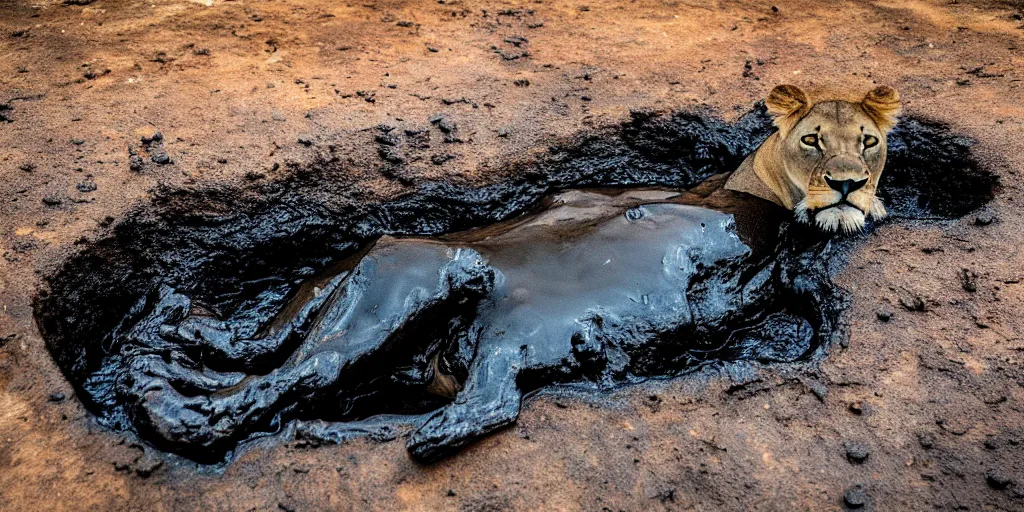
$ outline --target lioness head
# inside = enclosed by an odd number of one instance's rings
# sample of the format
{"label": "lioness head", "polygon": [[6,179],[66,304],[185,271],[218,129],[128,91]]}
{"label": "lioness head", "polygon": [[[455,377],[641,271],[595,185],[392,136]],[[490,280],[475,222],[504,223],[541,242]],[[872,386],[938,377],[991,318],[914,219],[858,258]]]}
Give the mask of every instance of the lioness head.
{"label": "lioness head", "polygon": [[[769,112],[774,115],[777,130],[735,174],[752,171],[769,190],[752,191],[750,186],[728,187],[753,193],[792,209],[799,220],[812,224],[827,232],[841,231],[850,232],[862,229],[867,218],[880,219],[886,215],[885,207],[875,194],[887,155],[886,135],[896,123],[900,108],[899,94],[893,88],[881,86],[867,93],[860,101],[830,100],[812,102],[804,91],[794,85],[779,85],[772,90],[766,101]],[[737,181],[743,182],[743,176],[737,176]]]}

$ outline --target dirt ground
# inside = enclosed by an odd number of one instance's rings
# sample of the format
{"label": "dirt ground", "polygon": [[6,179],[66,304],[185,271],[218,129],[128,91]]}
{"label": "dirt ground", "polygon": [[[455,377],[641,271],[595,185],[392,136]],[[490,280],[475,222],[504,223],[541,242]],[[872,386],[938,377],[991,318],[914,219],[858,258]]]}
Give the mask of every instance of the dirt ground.
{"label": "dirt ground", "polygon": [[[1024,253],[1024,218],[1019,173],[1024,167],[1024,6],[1010,2],[927,1],[889,2],[620,2],[605,0],[511,2],[475,0],[333,2],[322,0],[0,1],[0,437],[0,510],[529,510],[832,510],[859,505],[881,510],[1024,510]],[[954,222],[881,225],[857,247],[839,281],[852,292],[851,338],[816,368],[796,373],[770,371],[743,385],[721,378],[653,383],[594,399],[540,397],[528,403],[517,424],[432,467],[412,463],[401,441],[307,448],[271,440],[249,450],[226,468],[203,468],[139,448],[94,423],[50,357],[33,319],[32,303],[45,273],[162,184],[227,183],[282,172],[280,163],[309,161],[317,149],[383,123],[425,127],[436,112],[457,120],[462,140],[439,165],[425,165],[408,181],[354,165],[348,178],[383,196],[400,193],[410,181],[466,178],[483,184],[501,163],[539,151],[558,138],[623,120],[635,108],[675,110],[707,104],[728,119],[746,111],[776,83],[864,90],[885,83],[901,90],[908,113],[940,120],[977,141],[974,152],[1001,178],[1002,188],[987,209]],[[171,163],[132,170],[127,146],[159,129]]]}

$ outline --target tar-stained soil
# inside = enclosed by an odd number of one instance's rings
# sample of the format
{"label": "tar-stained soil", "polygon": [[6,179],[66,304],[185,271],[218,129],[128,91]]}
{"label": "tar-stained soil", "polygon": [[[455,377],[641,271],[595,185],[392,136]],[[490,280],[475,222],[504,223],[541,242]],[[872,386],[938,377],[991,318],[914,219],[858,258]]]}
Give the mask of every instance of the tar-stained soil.
{"label": "tar-stained soil", "polygon": [[[583,4],[395,3],[130,3],[98,1],[90,3],[5,3],[0,21],[7,58],[0,66],[0,189],[9,200],[0,205],[0,288],[5,306],[0,321],[0,508],[423,509],[665,509],[1021,508],[1024,476],[1020,323],[1022,258],[1018,174],[1024,164],[1020,8],[1009,3],[788,4]],[[413,464],[400,443],[357,441],[333,447],[258,441],[228,467],[205,468],[157,453],[97,426],[45,346],[33,316],[32,302],[69,263],[104,246],[115,258],[97,258],[56,298],[73,305],[76,290],[123,290],[126,298],[156,276],[186,277],[197,288],[222,289],[210,275],[245,281],[267,270],[262,258],[241,262],[186,238],[203,230],[246,239],[229,226],[276,225],[273,216],[214,223],[229,213],[254,212],[291,196],[294,217],[279,218],[280,240],[291,240],[297,225],[356,211],[344,208],[425,196],[422,190],[472,190],[555,175],[541,164],[592,135],[599,142],[631,123],[673,120],[644,112],[709,112],[734,122],[777,82],[862,90],[880,82],[899,88],[910,114],[948,127],[940,150],[894,147],[890,166],[917,167],[912,186],[893,178],[882,190],[890,205],[948,204],[938,217],[963,217],[959,221],[895,219],[858,238],[836,281],[850,292],[850,338],[811,370],[772,369],[749,379],[724,376],[648,384],[598,398],[547,395],[528,400],[517,424],[432,467]],[[973,178],[948,183],[948,163],[962,162],[967,139],[979,168],[999,175],[995,199],[980,211],[969,211],[992,187]],[[676,155],[657,152],[679,134],[667,130],[664,142],[638,139],[656,166],[669,171]],[[736,161],[737,146],[708,150],[708,169]],[[98,333],[111,319],[67,316],[66,321]],[[87,304],[101,295],[84,293],[81,311],[116,311],[127,303]],[[465,211],[460,202],[439,218]],[[928,190],[923,203],[907,191]],[[322,243],[322,252],[351,250]]]}

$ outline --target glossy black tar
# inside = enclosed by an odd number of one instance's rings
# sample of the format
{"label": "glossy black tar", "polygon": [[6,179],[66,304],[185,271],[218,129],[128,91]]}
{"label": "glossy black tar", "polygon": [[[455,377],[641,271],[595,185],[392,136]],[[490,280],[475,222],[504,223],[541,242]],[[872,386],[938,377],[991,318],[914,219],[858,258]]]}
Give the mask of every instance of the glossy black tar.
{"label": "glossy black tar", "polygon": [[[35,314],[51,353],[90,410],[109,428],[134,432],[155,445],[207,463],[221,460],[244,441],[295,423],[304,437],[335,441],[357,433],[392,438],[398,425],[411,424],[410,449],[423,460],[433,459],[516,418],[522,393],[567,381],[598,391],[651,376],[674,375],[697,366],[741,359],[764,362],[810,360],[842,335],[843,293],[831,283],[837,245],[786,224],[763,258],[749,258],[721,214],[707,211],[678,216],[668,226],[712,226],[711,241],[733,248],[690,269],[681,283],[694,292],[683,317],[631,312],[626,302],[611,315],[630,314],[628,321],[609,322],[592,316],[587,328],[559,331],[548,351],[536,342],[484,343],[497,336],[468,336],[512,314],[492,305],[515,293],[499,282],[515,265],[506,252],[469,247],[454,255],[452,242],[378,240],[383,236],[439,236],[535,213],[550,193],[579,187],[694,187],[716,173],[730,171],[772,131],[768,116],[761,107],[730,125],[705,112],[662,114],[635,111],[630,121],[563,141],[532,161],[513,162],[488,185],[419,182],[409,194],[384,202],[367,199],[357,185],[339,177],[347,164],[327,153],[312,165],[290,167],[281,177],[232,186],[158,190],[152,202],[139,206],[50,274],[35,303]],[[937,123],[909,118],[889,136],[889,159],[879,192],[896,219],[956,218],[991,200],[997,180],[972,157],[971,142]],[[435,282],[417,287],[433,291],[393,310],[391,336],[368,343],[387,348],[352,358],[309,341],[327,336],[322,307],[342,300],[331,293],[344,282],[342,275],[331,280],[328,268],[339,267],[370,276],[384,247],[403,247],[391,256],[423,262]],[[427,392],[437,361],[465,387],[454,401]],[[581,318],[553,302],[535,310],[533,322],[559,330]],[[404,159],[382,157],[378,164],[385,175],[403,176]],[[174,328],[190,322],[208,323],[201,339]],[[743,308],[739,295],[753,283],[761,294]],[[480,352],[482,346],[512,351],[513,359]],[[648,237],[649,251],[665,250],[665,237]],[[485,383],[472,375],[492,363],[486,374],[502,376]],[[607,303],[607,296],[583,295],[596,306]],[[412,283],[416,273],[397,277]],[[524,333],[522,321],[508,324]]]}

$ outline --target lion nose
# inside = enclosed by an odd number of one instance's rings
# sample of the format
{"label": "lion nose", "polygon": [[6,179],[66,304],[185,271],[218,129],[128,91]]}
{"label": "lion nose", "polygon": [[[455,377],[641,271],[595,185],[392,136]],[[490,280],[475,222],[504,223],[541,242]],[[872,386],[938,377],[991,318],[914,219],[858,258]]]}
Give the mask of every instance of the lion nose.
{"label": "lion nose", "polygon": [[868,179],[866,178],[859,180],[848,179],[846,180],[836,180],[826,177],[825,180],[830,188],[841,193],[844,198],[849,194],[863,187],[867,183]]}

